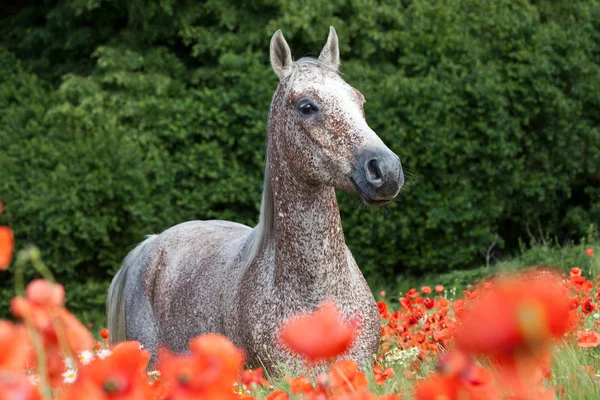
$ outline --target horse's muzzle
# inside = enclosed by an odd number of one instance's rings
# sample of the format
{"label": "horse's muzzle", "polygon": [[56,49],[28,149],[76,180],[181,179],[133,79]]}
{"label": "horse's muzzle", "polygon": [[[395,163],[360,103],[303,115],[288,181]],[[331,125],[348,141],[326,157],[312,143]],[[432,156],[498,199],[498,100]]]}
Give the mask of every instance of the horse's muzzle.
{"label": "horse's muzzle", "polygon": [[389,202],[395,198],[404,182],[404,174],[399,157],[389,149],[385,148],[383,149],[364,149],[358,156],[352,171],[351,179],[362,200],[368,205],[375,206],[383,205]]}

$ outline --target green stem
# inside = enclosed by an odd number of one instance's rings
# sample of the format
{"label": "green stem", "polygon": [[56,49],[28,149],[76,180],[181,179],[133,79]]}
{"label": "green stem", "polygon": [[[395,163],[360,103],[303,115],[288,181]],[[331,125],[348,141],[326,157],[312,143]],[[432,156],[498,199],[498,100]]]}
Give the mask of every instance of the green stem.
{"label": "green stem", "polygon": [[[65,329],[60,318],[53,317],[52,322],[57,334],[57,338],[59,342],[59,345],[64,354],[72,360],[76,370],[77,368],[77,360],[74,356],[66,339]],[[29,253],[29,259],[36,270],[45,279],[50,282],[55,283],[54,277],[50,270],[42,260],[40,252],[37,247],[32,247]]]}
{"label": "green stem", "polygon": [[[38,374],[40,379],[39,383],[42,395],[44,400],[50,400],[52,391],[49,382],[47,371],[47,363],[45,351],[38,332],[31,320],[29,313],[25,311],[23,318],[25,324],[36,353]],[[25,265],[30,253],[29,250],[21,250],[18,254],[15,266],[15,290],[18,296],[25,297],[25,292],[24,273]]]}

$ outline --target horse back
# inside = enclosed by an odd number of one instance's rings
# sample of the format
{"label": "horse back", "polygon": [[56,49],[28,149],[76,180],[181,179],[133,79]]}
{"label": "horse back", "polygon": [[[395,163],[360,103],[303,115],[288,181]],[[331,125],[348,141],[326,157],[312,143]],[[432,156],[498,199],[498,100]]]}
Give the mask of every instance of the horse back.
{"label": "horse back", "polygon": [[[224,333],[223,311],[230,307],[228,294],[232,292],[243,274],[239,261],[247,238],[252,229],[244,225],[227,221],[212,220],[208,221],[190,221],[175,226],[152,238],[152,242],[132,265],[138,270],[132,269],[128,274],[126,295],[128,308],[138,308],[138,310],[126,310],[133,313],[152,313],[145,318],[131,318],[130,322],[153,320],[157,337],[155,341],[177,352],[181,352],[187,349],[189,339],[204,333]],[[128,325],[127,333],[150,327],[134,327],[130,330]],[[136,336],[127,339],[139,340]]]}

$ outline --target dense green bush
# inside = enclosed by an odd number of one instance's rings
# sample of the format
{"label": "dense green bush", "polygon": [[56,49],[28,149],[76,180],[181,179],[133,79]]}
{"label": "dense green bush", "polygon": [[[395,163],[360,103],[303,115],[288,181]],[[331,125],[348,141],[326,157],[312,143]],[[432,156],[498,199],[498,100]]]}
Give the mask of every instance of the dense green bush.
{"label": "dense green bush", "polygon": [[[339,33],[345,79],[365,94],[367,119],[373,129],[401,156],[410,180],[399,202],[386,210],[357,207],[355,197],[340,192],[340,203],[347,241],[364,272],[373,281],[403,273],[441,272],[478,263],[491,242],[508,253],[518,247],[518,239],[529,235],[577,239],[587,232],[589,224],[600,220],[600,1],[555,2],[514,0],[382,1],[347,0],[290,2],[269,0],[147,1],[63,0],[21,9],[2,21],[0,33],[0,196],[7,206],[0,222],[13,226],[19,247],[31,241],[42,248],[45,261],[72,287],[70,305],[77,312],[99,310],[108,281],[127,252],[146,235],[186,220],[218,218],[254,224],[260,200],[267,112],[277,81],[268,64],[268,43],[273,31],[282,28],[296,58],[320,51],[331,24]],[[6,294],[11,282],[3,274],[0,292]],[[0,294],[2,310],[9,296]]]}

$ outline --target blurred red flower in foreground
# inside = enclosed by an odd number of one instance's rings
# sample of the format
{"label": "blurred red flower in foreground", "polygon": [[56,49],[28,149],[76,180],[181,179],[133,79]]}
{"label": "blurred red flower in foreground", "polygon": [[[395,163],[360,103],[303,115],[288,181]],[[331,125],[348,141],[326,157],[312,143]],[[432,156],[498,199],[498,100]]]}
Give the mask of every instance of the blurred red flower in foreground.
{"label": "blurred red flower in foreground", "polygon": [[[14,246],[14,238],[12,230],[6,226],[0,226],[0,271],[7,269],[10,264],[12,258]],[[3,204],[0,200],[0,216],[3,211]]]}
{"label": "blurred red flower in foreground", "polygon": [[85,399],[140,399],[149,398],[149,388],[145,371],[147,365],[150,358],[150,353],[144,350],[140,350],[140,343],[133,341],[119,343],[112,349],[112,353],[104,358],[97,358],[88,364],[80,367],[78,380],[64,392],[59,400],[70,400],[80,399],[85,392]]}
{"label": "blurred red flower in foreground", "polygon": [[175,355],[164,349],[160,352],[158,366],[169,393],[168,398],[183,400],[188,399],[234,399],[238,397],[233,393],[232,388],[244,363],[244,353],[237,348],[226,337],[216,334],[209,334],[195,337],[190,342],[191,355]]}
{"label": "blurred red flower in foreground", "polygon": [[29,344],[28,337],[25,327],[21,325],[17,325],[5,320],[0,320],[0,370],[18,370],[23,368],[25,357],[28,352],[28,348]]}
{"label": "blurred red flower in foreground", "polygon": [[583,331],[577,333],[577,340],[580,347],[592,348],[596,347],[600,345],[600,334],[594,331]]}
{"label": "blurred red flower in foreground", "polygon": [[457,317],[458,327],[455,336],[458,347],[465,352],[475,354],[503,355],[512,354],[518,350],[529,350],[538,349],[548,344],[550,340],[559,338],[573,325],[574,320],[570,305],[568,290],[563,284],[563,279],[557,274],[546,271],[533,270],[522,274],[496,279],[490,289],[481,290],[479,296],[469,301],[464,310]]}
{"label": "blurred red flower in foreground", "polygon": [[350,347],[355,337],[356,327],[354,323],[344,321],[337,307],[331,302],[325,302],[313,313],[301,314],[284,323],[280,331],[281,341],[292,350],[302,356],[310,362],[315,362],[333,358],[346,352]]}
{"label": "blurred red flower in foreground", "polygon": [[17,399],[22,400],[41,400],[42,398],[37,386],[32,384],[28,377],[22,374],[0,374],[0,396],[0,400],[13,400]]}
{"label": "blurred red flower in foreground", "polygon": [[415,389],[415,400],[436,400],[440,399],[455,400],[467,399],[472,400],[489,400],[500,399],[500,392],[495,384],[494,377],[491,371],[476,365],[467,357],[463,354],[459,352],[446,353],[440,357],[438,368],[438,373],[434,373],[427,379],[416,384]]}
{"label": "blurred red flower in foreground", "polygon": [[14,239],[12,230],[6,226],[0,226],[0,270],[4,270],[8,269],[12,259],[14,244]]}

